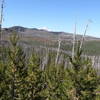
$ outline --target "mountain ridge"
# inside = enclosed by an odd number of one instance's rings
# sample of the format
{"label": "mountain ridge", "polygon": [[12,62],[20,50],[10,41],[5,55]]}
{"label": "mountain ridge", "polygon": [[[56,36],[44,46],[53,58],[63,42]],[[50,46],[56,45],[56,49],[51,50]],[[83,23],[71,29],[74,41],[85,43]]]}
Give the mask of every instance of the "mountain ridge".
{"label": "mountain ridge", "polygon": [[[49,34],[58,35],[70,36],[68,35],[72,36],[73,34],[73,33],[61,31],[58,32],[54,31],[50,31],[43,29],[33,28],[29,28],[21,26],[11,26],[13,27],[3,28],[3,30],[9,32],[7,33],[14,31],[19,33],[23,33],[23,35],[25,31],[25,34],[29,35],[28,34],[30,35],[31,32],[31,35],[36,33],[39,34],[41,33],[41,36],[44,32],[46,36],[46,34],[51,35]],[[92,36],[90,36],[86,35],[86,39],[88,36],[88,38],[95,39],[100,39],[100,38]],[[78,35],[81,39],[82,35],[78,34],[76,34],[76,38]]]}

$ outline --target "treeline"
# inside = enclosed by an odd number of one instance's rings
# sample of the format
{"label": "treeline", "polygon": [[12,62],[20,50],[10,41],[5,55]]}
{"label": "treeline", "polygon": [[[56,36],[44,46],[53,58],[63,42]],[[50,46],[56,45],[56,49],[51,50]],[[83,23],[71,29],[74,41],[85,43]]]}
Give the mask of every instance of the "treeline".
{"label": "treeline", "polygon": [[92,65],[90,59],[85,59],[81,56],[82,54],[82,50],[80,47],[80,43],[77,44],[77,48],[76,48],[74,57],[72,58],[71,56],[67,55],[66,57],[69,61],[71,64],[65,68],[63,61],[61,64],[55,63],[55,54],[51,53],[52,54],[48,54],[49,58],[48,62],[44,68],[41,68],[41,58],[38,53],[34,52],[34,49],[31,55],[27,58],[25,53],[23,49],[19,44],[19,37],[15,34],[13,34],[10,38],[10,46],[5,48],[5,47],[1,45],[0,48],[0,100],[100,100],[100,77],[97,73],[97,72]]}

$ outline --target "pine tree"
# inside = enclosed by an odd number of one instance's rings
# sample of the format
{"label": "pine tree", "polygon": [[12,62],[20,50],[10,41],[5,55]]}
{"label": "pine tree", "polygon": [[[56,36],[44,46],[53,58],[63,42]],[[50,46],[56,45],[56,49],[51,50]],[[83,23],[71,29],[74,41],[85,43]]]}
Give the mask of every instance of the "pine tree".
{"label": "pine tree", "polygon": [[82,57],[82,49],[80,49],[80,45],[79,43],[76,51],[76,55],[75,55],[73,60],[72,57],[70,57],[70,61],[72,65],[72,69],[69,69],[68,72],[71,79],[73,83],[74,87],[74,95],[76,99],[83,100],[95,100],[96,96],[95,91],[98,85],[99,85],[99,81],[98,76],[95,69],[93,67],[91,63],[91,60],[89,59],[84,59],[84,57]]}
{"label": "pine tree", "polygon": [[45,96],[42,96],[41,93],[44,89],[45,87],[43,75],[43,72],[40,68],[40,60],[36,53],[33,53],[30,58],[29,62],[28,77],[27,78],[28,84],[27,88],[28,86],[29,100],[44,100]]}
{"label": "pine tree", "polygon": [[4,64],[1,60],[0,62],[0,100],[10,100],[9,97],[9,83],[8,85],[9,81],[9,78],[7,72],[7,64]]}
{"label": "pine tree", "polygon": [[7,70],[8,68],[8,57],[7,59],[8,53],[7,48],[3,47],[5,46],[0,45],[0,100],[9,100],[9,83],[8,85],[9,81],[9,78]]}
{"label": "pine tree", "polygon": [[71,90],[73,87],[72,83],[71,85],[71,80],[69,78],[67,71],[65,69],[63,64],[61,65],[57,64],[56,67],[54,62],[52,63],[48,63],[51,65],[47,65],[49,66],[45,69],[45,73],[46,79],[45,79],[47,86],[44,92],[45,96],[46,96],[47,100],[70,100],[69,95],[68,96],[69,90]]}
{"label": "pine tree", "polygon": [[23,93],[21,93],[22,91],[21,90],[24,84],[23,84],[25,79],[27,75],[27,71],[26,60],[25,55],[22,49],[19,45],[18,42],[19,38],[17,34],[16,36],[16,32],[15,34],[14,32],[10,39],[11,43],[11,46],[9,50],[9,77],[11,81],[10,80],[10,85],[11,93],[10,91],[11,95],[11,100],[15,100],[19,99],[24,100],[21,95]]}

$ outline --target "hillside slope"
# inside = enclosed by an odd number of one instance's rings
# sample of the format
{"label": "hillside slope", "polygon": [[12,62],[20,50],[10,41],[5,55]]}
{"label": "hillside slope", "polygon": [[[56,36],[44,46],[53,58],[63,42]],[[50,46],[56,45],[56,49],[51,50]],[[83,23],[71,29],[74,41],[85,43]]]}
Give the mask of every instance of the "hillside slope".
{"label": "hillside slope", "polygon": [[[38,46],[43,46],[51,48],[57,48],[58,44],[58,42],[59,38],[62,42],[61,43],[61,49],[64,50],[70,51],[72,47],[73,34],[72,33],[60,32],[47,31],[47,30],[32,28],[27,28],[19,26],[13,26],[15,27],[5,28],[3,30],[3,35],[2,37],[4,41],[10,40],[9,39],[10,33],[11,35],[13,31],[14,32],[18,33],[21,38],[21,42],[26,46],[30,45],[34,47],[35,46],[40,47]],[[92,55],[97,55],[99,54],[100,56],[100,45],[99,47],[100,42],[100,38],[90,37],[92,36],[86,36],[85,38],[85,42],[84,49],[85,53]],[[81,40],[82,35],[81,37],[81,35],[77,35],[76,38],[77,40]]]}

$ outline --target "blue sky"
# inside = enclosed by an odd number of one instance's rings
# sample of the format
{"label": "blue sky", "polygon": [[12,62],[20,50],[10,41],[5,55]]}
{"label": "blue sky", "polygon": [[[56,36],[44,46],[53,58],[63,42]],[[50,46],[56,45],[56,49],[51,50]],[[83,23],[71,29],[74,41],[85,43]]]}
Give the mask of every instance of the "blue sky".
{"label": "blue sky", "polygon": [[77,33],[83,34],[85,26],[87,23],[89,18],[90,19],[93,21],[89,26],[89,28],[87,34],[90,35],[98,37],[100,37],[100,0],[5,0],[4,18],[3,27],[20,26],[36,28],[40,28],[45,27],[49,29],[54,31],[58,31],[73,32],[74,30],[74,23],[77,22]]}

